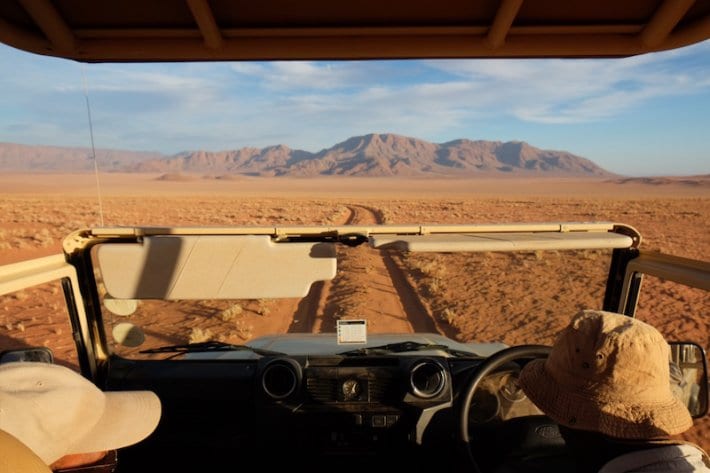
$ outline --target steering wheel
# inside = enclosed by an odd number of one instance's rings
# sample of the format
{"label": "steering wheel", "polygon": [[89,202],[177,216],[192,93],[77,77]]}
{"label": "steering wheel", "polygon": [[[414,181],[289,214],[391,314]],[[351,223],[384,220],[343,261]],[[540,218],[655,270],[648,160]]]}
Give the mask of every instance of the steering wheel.
{"label": "steering wheel", "polygon": [[461,447],[470,467],[474,473],[482,473],[479,461],[474,457],[472,440],[469,430],[469,415],[472,401],[475,393],[484,378],[504,365],[519,359],[547,357],[551,349],[548,345],[520,345],[501,350],[490,356],[479,365],[469,380],[466,388],[462,393],[462,402],[460,412],[459,433],[459,439]]}

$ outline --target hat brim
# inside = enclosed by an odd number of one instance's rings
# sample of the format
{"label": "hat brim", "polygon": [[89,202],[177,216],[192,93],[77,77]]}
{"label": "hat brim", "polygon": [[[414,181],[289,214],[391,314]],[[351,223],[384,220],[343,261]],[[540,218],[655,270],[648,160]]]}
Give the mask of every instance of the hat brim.
{"label": "hat brim", "polygon": [[631,403],[626,399],[601,399],[593,390],[587,391],[572,390],[563,386],[550,375],[545,366],[546,360],[538,359],[530,362],[524,367],[520,375],[519,384],[528,397],[547,415],[558,424],[575,429],[599,432],[611,437],[626,439],[653,439],[681,433],[692,427],[693,421],[686,407],[669,391],[666,397],[645,404]]}
{"label": "hat brim", "polygon": [[106,397],[106,402],[104,412],[92,429],[81,438],[74,442],[66,454],[72,454],[96,452],[118,449],[141,441],[153,432],[157,426],[161,415],[161,404],[157,395],[149,391],[109,391],[104,393]]}

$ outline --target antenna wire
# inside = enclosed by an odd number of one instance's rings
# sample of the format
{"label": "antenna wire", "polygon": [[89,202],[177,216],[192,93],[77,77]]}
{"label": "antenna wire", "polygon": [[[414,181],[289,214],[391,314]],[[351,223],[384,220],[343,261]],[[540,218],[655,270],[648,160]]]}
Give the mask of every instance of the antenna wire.
{"label": "antenna wire", "polygon": [[102,196],[99,175],[99,171],[95,147],[91,111],[86,77],[83,63],[81,68],[84,94],[88,118],[92,154],[94,165],[94,172],[96,183],[99,212],[100,225],[104,227],[104,217],[102,201]]}

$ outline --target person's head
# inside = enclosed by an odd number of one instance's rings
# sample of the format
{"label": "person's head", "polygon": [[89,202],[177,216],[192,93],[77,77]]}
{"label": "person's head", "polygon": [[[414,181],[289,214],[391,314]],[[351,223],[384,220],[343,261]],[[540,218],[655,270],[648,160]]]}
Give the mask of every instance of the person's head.
{"label": "person's head", "polygon": [[13,362],[0,364],[0,429],[10,434],[29,447],[49,466],[71,458],[74,466],[97,460],[96,456],[108,451],[134,444],[144,439],[157,427],[161,413],[161,405],[158,397],[150,391],[127,391],[105,392],[77,372],[59,365],[35,362]]}
{"label": "person's head", "polygon": [[662,335],[650,325],[625,315],[596,310],[587,310],[579,312],[559,335],[547,359],[533,360],[522,369],[519,382],[524,392],[543,412],[560,425],[572,429],[599,433],[612,438],[634,440],[649,440],[668,437],[683,432],[692,426],[692,419],[686,407],[672,392],[669,369],[670,349]]}

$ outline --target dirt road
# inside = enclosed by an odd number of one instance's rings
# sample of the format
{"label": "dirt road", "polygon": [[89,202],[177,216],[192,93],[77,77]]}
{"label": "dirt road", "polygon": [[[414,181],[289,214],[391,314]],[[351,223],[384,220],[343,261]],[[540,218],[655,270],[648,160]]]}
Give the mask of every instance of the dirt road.
{"label": "dirt road", "polygon": [[[388,252],[373,249],[365,243],[354,247],[339,245],[337,249],[338,273],[332,281],[319,282],[313,285],[307,297],[301,299],[288,332],[334,333],[337,319],[366,319],[369,333],[441,332],[434,319],[399,265]],[[374,225],[382,223],[382,216],[376,209],[357,205],[347,205],[348,213],[342,224],[353,225]]]}

